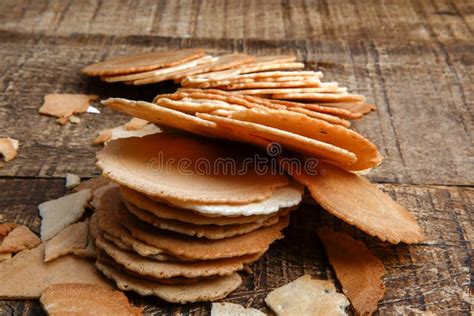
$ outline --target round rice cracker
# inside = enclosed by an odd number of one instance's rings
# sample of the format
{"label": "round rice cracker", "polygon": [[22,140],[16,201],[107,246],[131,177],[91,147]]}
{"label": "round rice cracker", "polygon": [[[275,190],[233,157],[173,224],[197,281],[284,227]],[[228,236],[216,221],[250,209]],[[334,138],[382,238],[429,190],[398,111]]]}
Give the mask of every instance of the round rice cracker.
{"label": "round rice cracker", "polygon": [[313,157],[325,157],[338,164],[345,166],[349,166],[353,164],[357,161],[357,156],[353,153],[345,149],[317,140],[276,128],[271,127],[260,124],[235,119],[231,117],[224,117],[202,113],[196,113],[198,117],[215,122],[225,128],[236,137],[241,137],[249,141],[248,135],[257,136],[270,142],[281,144],[284,148]]}
{"label": "round rice cracker", "polygon": [[289,224],[289,216],[280,217],[279,223],[274,225],[260,228],[249,233],[222,239],[213,240],[201,238],[195,238],[159,230],[147,224],[141,222],[129,215],[125,220],[125,228],[129,230],[134,237],[148,244],[163,250],[177,257],[196,260],[209,260],[223,258],[236,257],[251,254],[265,252],[273,241],[283,238],[282,230]]}
{"label": "round rice cracker", "polygon": [[118,288],[123,291],[133,291],[143,296],[155,296],[168,302],[182,304],[203,301],[215,301],[223,298],[236,289],[241,285],[242,281],[241,277],[236,273],[224,276],[201,281],[192,284],[176,285],[166,285],[147,280],[138,279],[127,275],[112,267],[96,261],[96,266],[106,277],[115,281]]}
{"label": "round rice cracker", "polygon": [[196,225],[218,225],[220,226],[253,223],[260,223],[264,221],[274,214],[266,215],[232,216],[206,216],[190,210],[177,208],[163,203],[152,200],[145,195],[121,185],[120,189],[122,200],[130,203],[153,214],[158,217],[165,219],[176,220]]}
{"label": "round rice cracker", "polygon": [[309,175],[305,173],[297,173],[292,170],[286,170],[296,180],[307,187],[312,197],[327,211],[331,214],[350,224],[355,226],[369,235],[377,237],[381,240],[396,244],[402,242],[409,244],[423,242],[425,238],[421,229],[413,215],[383,192],[364,178],[354,173],[349,172],[327,163],[319,163],[318,168],[318,175]]}
{"label": "round rice cracker", "polygon": [[276,189],[272,195],[264,200],[245,204],[221,204],[199,203],[190,202],[173,199],[166,200],[167,203],[171,204],[183,209],[192,210],[207,216],[242,216],[263,215],[274,214],[282,209],[296,207],[301,203],[304,190],[302,186],[295,182],[291,182],[290,185]]}
{"label": "round rice cracker", "polygon": [[[129,212],[135,216],[140,220],[161,229],[183,234],[189,236],[194,236],[199,238],[216,239],[226,238],[247,233],[255,230],[259,228],[276,224],[280,218],[280,213],[271,216],[264,221],[259,223],[252,223],[233,225],[222,226],[212,225],[195,225],[182,222],[175,220],[169,220],[160,218],[145,210],[139,208],[130,203],[124,202]],[[288,210],[281,213],[283,216],[288,214]]]}
{"label": "round rice cracker", "polygon": [[85,67],[80,71],[84,74],[90,76],[105,76],[132,73],[151,70],[160,68],[173,66],[204,56],[205,53],[203,49],[195,48],[185,49],[166,51],[152,52],[112,58],[105,61],[94,64]]}
{"label": "round rice cracker", "polygon": [[199,277],[220,276],[228,275],[243,269],[247,265],[253,263],[261,257],[263,253],[254,254],[237,257],[213,260],[209,260],[194,262],[175,262],[159,261],[143,257],[133,253],[125,251],[100,237],[97,240],[97,248],[103,251],[114,261],[128,270],[138,274],[143,277],[150,278],[158,280],[178,277],[195,278]]}
{"label": "round rice cracker", "polygon": [[123,113],[155,123],[161,126],[166,126],[186,131],[191,133],[213,138],[217,138],[249,143],[258,145],[265,148],[269,143],[264,140],[251,135],[236,137],[230,133],[226,133],[220,128],[215,123],[201,119],[195,116],[184,113],[151,103],[142,101],[133,101],[120,98],[110,98],[101,102],[104,105]]}
{"label": "round rice cracker", "polygon": [[[249,157],[253,157],[256,152],[250,148],[236,147],[230,144],[201,139],[187,135],[164,133],[159,133],[139,138],[128,138],[112,141],[97,153],[97,166],[102,169],[104,175],[123,185],[152,197],[185,201],[212,203],[233,203],[240,204],[263,200],[269,197],[277,188],[285,186],[289,183],[286,175],[272,174],[270,167],[265,175],[245,164]],[[245,174],[234,175],[233,172],[221,172],[227,168],[216,169],[217,162],[230,160],[235,167],[235,171],[247,170]],[[200,170],[200,162],[205,162],[205,168],[210,166],[209,170]],[[183,168],[182,160],[188,164],[188,168]]]}
{"label": "round rice cracker", "polygon": [[299,135],[327,143],[344,149],[356,155],[357,161],[351,164],[343,166],[345,169],[357,171],[369,169],[374,167],[381,163],[382,158],[375,145],[367,139],[356,132],[340,126],[330,124],[324,121],[309,117],[303,114],[281,110],[280,111],[268,109],[249,109],[251,110],[237,112],[231,115],[233,119],[260,124],[290,132]]}

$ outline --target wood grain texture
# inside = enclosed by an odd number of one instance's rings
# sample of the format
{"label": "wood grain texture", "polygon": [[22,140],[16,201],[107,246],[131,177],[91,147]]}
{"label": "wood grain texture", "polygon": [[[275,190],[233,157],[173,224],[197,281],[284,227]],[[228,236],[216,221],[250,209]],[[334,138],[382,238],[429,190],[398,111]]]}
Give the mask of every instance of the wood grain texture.
{"label": "wood grain texture", "polygon": [[[385,281],[387,293],[380,305],[380,314],[390,315],[430,311],[435,313],[459,315],[467,314],[471,311],[469,303],[471,256],[474,239],[473,215],[474,189],[462,188],[386,184],[379,186],[403,205],[410,209],[421,223],[428,238],[428,242],[417,245],[401,245],[395,246],[381,242],[362,233],[316,207],[306,205],[295,212],[285,233],[286,238],[273,244],[264,258],[253,265],[251,274],[243,274],[245,283],[225,300],[266,311],[263,300],[268,292],[293,280],[305,273],[311,274],[314,278],[335,280],[335,275],[329,265],[322,246],[317,237],[315,229],[322,226],[328,226],[340,231],[344,231],[365,242],[368,246],[383,262],[387,270]],[[36,206],[40,202],[61,196],[65,193],[64,180],[42,179],[23,179],[19,180],[3,179],[0,183],[0,207],[1,221],[14,221],[26,225],[38,233],[40,220]],[[145,312],[170,315],[182,313],[186,314],[201,315],[209,312],[209,304],[170,305],[153,298],[144,298],[131,294],[129,296],[135,304],[145,306]],[[35,314],[39,311],[38,302],[28,302],[2,301],[0,305],[0,314]]]}
{"label": "wood grain texture", "polygon": [[133,36],[117,37],[78,35],[72,37],[42,36],[16,33],[0,32],[0,53],[4,60],[0,66],[2,77],[0,96],[0,119],[11,137],[19,139],[22,145],[18,158],[0,169],[0,176],[20,176],[62,177],[66,172],[75,172],[82,176],[90,176],[97,173],[94,164],[94,154],[97,149],[89,144],[98,130],[119,125],[127,118],[102,107],[102,115],[84,114],[82,124],[60,127],[53,119],[37,114],[45,94],[54,92],[98,94],[102,97],[116,96],[149,100],[157,93],[176,89],[171,83],[138,87],[129,87],[118,84],[112,85],[80,76],[78,70],[89,63],[119,54],[175,47],[203,47],[212,52],[242,51],[254,54],[276,54],[284,52],[294,53],[311,67],[324,71],[327,80],[336,80],[356,92],[365,94],[380,109],[354,124],[355,129],[376,143],[385,159],[384,163],[370,174],[372,181],[398,183],[450,185],[473,185],[474,163],[472,96],[474,92],[472,55],[473,43],[447,45],[430,42],[405,42],[402,47],[396,42],[385,40],[357,42],[341,40],[308,41],[281,41],[182,39]]}
{"label": "wood grain texture", "polygon": [[396,1],[351,1],[265,0],[226,1],[212,0],[201,1],[197,0],[162,1],[144,0],[99,1],[79,1],[27,0],[20,3],[16,0],[3,0],[0,15],[2,22],[1,29],[29,33],[42,33],[67,36],[75,33],[117,35],[129,35],[134,34],[170,37],[193,38],[232,39],[240,38],[269,40],[287,39],[380,38],[392,38],[399,39],[402,34],[404,39],[427,40],[434,36],[441,40],[472,40],[473,16],[473,8],[470,0],[456,1],[445,0],[425,1],[406,0]]}

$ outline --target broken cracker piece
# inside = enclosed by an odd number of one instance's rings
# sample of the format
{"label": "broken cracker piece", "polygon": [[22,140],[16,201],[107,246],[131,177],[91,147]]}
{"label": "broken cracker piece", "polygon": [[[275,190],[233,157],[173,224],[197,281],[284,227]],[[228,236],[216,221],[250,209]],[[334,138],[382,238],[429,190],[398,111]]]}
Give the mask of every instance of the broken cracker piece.
{"label": "broken cracker piece", "polygon": [[0,138],[0,154],[4,156],[3,157],[4,161],[7,162],[14,159],[17,155],[17,153],[19,146],[19,141],[15,139],[8,137],[4,137],[6,138]]}
{"label": "broken cracker piece", "polygon": [[[140,137],[161,132],[161,131],[156,125],[152,124],[147,124],[139,129],[135,128],[138,126],[137,123],[133,123],[130,121],[124,125],[120,125],[120,126],[102,131],[99,134],[92,142],[95,145],[108,143],[108,142],[116,139],[134,137]],[[133,125],[128,125],[128,130],[126,125],[130,123]]]}
{"label": "broken cracker piece", "polygon": [[0,262],[5,261],[12,258],[12,253],[0,253]]}
{"label": "broken cracker piece", "polygon": [[12,231],[18,225],[15,223],[4,223],[0,224],[0,241]]}
{"label": "broken cracker piece", "polygon": [[68,255],[47,263],[43,263],[44,251],[44,244],[32,249],[23,251],[19,253],[11,259],[0,263],[0,299],[35,299],[39,298],[44,289],[53,284],[64,283],[81,283],[96,284],[106,288],[111,288],[111,286],[99,273],[91,261]]}
{"label": "broken cracker piece", "polygon": [[71,189],[79,185],[81,181],[80,177],[78,175],[70,173],[67,173],[66,176],[66,183],[65,185],[66,189]]}
{"label": "broken cracker piece", "polygon": [[149,121],[142,119],[134,117],[128,122],[123,125],[125,130],[138,130],[146,126],[149,122]]}
{"label": "broken cracker piece", "polygon": [[74,191],[77,192],[83,190],[90,189],[92,194],[94,194],[96,190],[103,186],[108,185],[111,181],[111,180],[101,175],[96,177],[95,177],[80,183],[77,187],[74,188]]}
{"label": "broken cracker piece", "polygon": [[82,217],[88,202],[91,199],[92,195],[90,190],[86,189],[57,199],[41,203],[38,207],[40,211],[40,216],[42,217],[41,230],[41,239],[44,241],[49,240],[67,226],[75,222]]}
{"label": "broken cracker piece", "polygon": [[236,304],[225,302],[221,303],[212,303],[211,316],[265,316],[266,314],[256,309],[252,308],[246,308],[243,306]]}
{"label": "broken cracker piece", "polygon": [[45,256],[44,261],[46,262],[51,261],[61,256],[65,255],[69,253],[74,253],[74,250],[81,249],[86,249],[88,242],[88,233],[89,225],[88,220],[76,223],[68,226],[62,230],[55,236],[49,240],[46,244],[45,249]]}
{"label": "broken cracker piece", "polygon": [[35,247],[39,245],[41,241],[29,228],[23,225],[19,225],[10,232],[6,236],[0,244],[0,253],[16,253],[26,249],[30,249]]}
{"label": "broken cracker piece", "polygon": [[122,292],[114,290],[109,290],[94,284],[65,283],[63,284],[54,284],[45,289],[41,295],[40,301],[44,310],[50,315],[64,315],[68,314],[81,315],[142,315],[143,309],[140,307],[135,307],[131,306],[127,298]]}
{"label": "broken cracker piece", "polygon": [[274,290],[267,295],[265,302],[278,316],[283,315],[293,316],[294,315],[311,315],[315,316],[332,315],[348,315],[345,311],[346,307],[350,305],[344,294],[336,292],[336,288],[332,282],[325,280],[313,280],[310,275],[304,275],[296,280]]}
{"label": "broken cracker piece", "polygon": [[44,102],[40,109],[39,108],[39,113],[51,116],[57,117],[59,119],[57,121],[62,125],[66,124],[69,120],[69,117],[77,113],[82,113],[88,111],[89,105],[91,101],[97,100],[99,96],[95,95],[71,94],[47,94],[44,98]]}
{"label": "broken cracker piece", "polygon": [[378,303],[383,297],[386,290],[382,278],[386,271],[383,264],[378,258],[373,255],[363,242],[355,240],[350,236],[346,234],[334,231],[328,228],[321,228],[317,230],[318,235],[324,246],[328,255],[330,264],[333,266],[337,277],[342,286],[344,294],[348,297],[352,304],[357,315],[372,315],[378,308]]}

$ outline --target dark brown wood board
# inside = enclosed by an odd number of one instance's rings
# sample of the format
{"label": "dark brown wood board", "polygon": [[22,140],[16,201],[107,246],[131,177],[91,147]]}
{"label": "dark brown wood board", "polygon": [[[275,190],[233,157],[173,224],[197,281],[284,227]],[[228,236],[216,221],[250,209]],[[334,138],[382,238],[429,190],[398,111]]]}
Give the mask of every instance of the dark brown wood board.
{"label": "dark brown wood board", "polygon": [[[368,237],[317,208],[305,207],[295,215],[284,239],[274,245],[264,259],[253,266],[253,275],[245,277],[244,285],[226,300],[264,310],[263,298],[272,289],[309,272],[315,277],[335,279],[313,229],[327,224],[348,232],[365,241],[387,267],[387,294],[380,306],[380,314],[405,314],[426,311],[442,314],[472,314],[472,278],[474,150],[473,139],[474,77],[474,4],[470,1],[343,1],[97,1],[6,0],[0,4],[0,136],[8,136],[21,140],[19,157],[8,163],[0,163],[0,221],[24,223],[38,233],[40,221],[36,207],[41,202],[65,194],[63,177],[69,171],[88,179],[97,174],[94,155],[100,147],[92,146],[91,141],[99,130],[116,126],[126,121],[127,117],[96,104],[102,114],[80,114],[82,124],[61,127],[51,118],[37,114],[44,95],[50,93],[86,93],[150,100],[158,93],[171,91],[177,87],[171,83],[139,87],[106,84],[80,75],[78,70],[87,64],[120,54],[183,47],[202,47],[214,53],[236,51],[258,54],[294,53],[311,68],[323,70],[326,80],[337,80],[354,92],[364,94],[379,107],[377,111],[354,123],[354,128],[376,144],[385,158],[384,163],[367,176],[416,214],[430,241],[416,246],[391,246]],[[200,315],[209,311],[209,304],[193,304],[180,307],[131,295],[134,302],[146,306],[146,312],[157,314],[183,313]],[[0,315],[38,314],[42,310],[37,302],[0,301]]]}

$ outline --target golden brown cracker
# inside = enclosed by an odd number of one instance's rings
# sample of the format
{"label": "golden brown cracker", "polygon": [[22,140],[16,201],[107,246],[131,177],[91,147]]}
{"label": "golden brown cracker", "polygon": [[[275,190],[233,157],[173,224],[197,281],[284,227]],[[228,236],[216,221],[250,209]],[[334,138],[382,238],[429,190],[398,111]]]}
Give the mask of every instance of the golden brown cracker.
{"label": "golden brown cracker", "polygon": [[127,275],[108,265],[96,261],[96,267],[107,277],[115,281],[118,288],[123,291],[133,291],[143,296],[156,296],[168,302],[181,304],[202,301],[214,301],[223,298],[240,286],[242,280],[240,276],[236,273],[226,276],[205,280],[191,284],[175,285],[167,285],[147,280],[138,279]]}
{"label": "golden brown cracker", "polygon": [[344,233],[334,231],[328,228],[321,228],[316,231],[323,244],[329,259],[330,263],[334,269],[337,277],[342,286],[344,294],[347,296],[355,310],[357,315],[371,315],[378,309],[378,303],[383,297],[386,291],[382,278],[386,272],[383,263],[375,256],[370,251],[363,242],[355,240],[350,236]]}
{"label": "golden brown cracker", "polygon": [[62,284],[54,284],[45,289],[41,295],[40,302],[44,310],[50,315],[64,315],[68,314],[87,315],[123,315],[134,316],[142,315],[143,308],[131,306],[127,298],[121,291],[109,290],[94,284],[64,283]]}
{"label": "golden brown cracker", "polygon": [[189,49],[171,50],[166,51],[150,52],[112,58],[102,62],[96,63],[85,67],[80,71],[84,74],[90,76],[104,76],[121,74],[125,74],[150,70],[160,68],[174,66],[202,56],[205,54],[204,49],[194,48]]}
{"label": "golden brown cracker", "polygon": [[11,259],[0,263],[0,298],[5,299],[35,299],[39,298],[44,289],[53,284],[64,283],[81,283],[96,284],[106,288],[111,288],[110,284],[101,276],[90,261],[70,255],[61,257],[56,260],[47,263],[43,262],[44,254],[44,244],[32,249],[23,251],[19,253]]}
{"label": "golden brown cracker", "polygon": [[310,92],[304,92],[302,93],[284,93],[272,94],[272,98],[276,99],[297,100],[317,101],[322,102],[357,102],[366,100],[363,95],[344,93],[332,93]]}
{"label": "golden brown cracker", "polygon": [[284,110],[260,109],[249,109],[249,110],[233,113],[230,118],[263,125],[292,133],[323,142],[346,150],[356,155],[358,161],[341,166],[349,170],[363,170],[375,167],[382,162],[382,158],[375,145],[367,139],[356,132],[341,126],[334,125],[318,119],[309,117],[302,114]]}
{"label": "golden brown cracker", "polygon": [[408,243],[417,243],[425,240],[422,230],[418,225],[415,217],[403,207],[397,203],[387,194],[381,191],[374,185],[361,176],[344,170],[330,164],[320,162],[318,166],[318,175],[310,175],[304,172],[298,173],[293,170],[286,170],[296,180],[307,187],[315,201],[319,203],[326,211],[346,222],[355,226],[369,235],[377,237],[383,241],[387,241],[394,244],[401,242]]}
{"label": "golden brown cracker", "polygon": [[15,139],[8,137],[4,137],[6,138],[0,138],[0,155],[2,155],[5,162],[11,161],[12,160],[17,156],[18,152],[19,145],[19,141]]}
{"label": "golden brown cracker", "polygon": [[143,257],[133,253],[122,250],[99,236],[96,243],[98,248],[104,251],[113,260],[127,269],[147,278],[158,279],[164,279],[178,277],[194,278],[198,277],[219,276],[229,275],[236,271],[242,270],[245,264],[249,264],[259,259],[262,254],[260,253],[230,258],[214,260],[209,260],[194,262],[181,262],[159,261]]}
{"label": "golden brown cracker", "polygon": [[45,256],[44,261],[46,262],[51,261],[61,256],[71,253],[78,249],[86,249],[88,242],[88,232],[89,224],[88,220],[76,223],[68,226],[47,242],[45,248]]}
{"label": "golden brown cracker", "polygon": [[[190,201],[210,203],[231,203],[242,204],[262,200],[268,197],[278,188],[288,184],[288,180],[284,175],[272,174],[269,169],[266,174],[258,173],[254,168],[243,168],[246,157],[252,157],[254,149],[236,148],[228,144],[199,139],[190,135],[165,133],[160,133],[139,138],[120,139],[110,143],[97,153],[97,166],[102,169],[104,175],[123,185],[151,196],[165,199],[170,198],[185,201]],[[198,161],[205,159],[210,166],[217,166],[216,162],[227,158],[232,160],[237,170],[247,171],[238,177],[222,168],[210,173],[200,171]],[[183,171],[183,165],[176,163],[184,159],[189,162],[187,169]]]}
{"label": "golden brown cracker", "polygon": [[54,116],[58,118],[58,122],[63,125],[67,122],[69,117],[74,114],[86,112],[89,107],[90,102],[98,99],[97,95],[69,94],[47,94],[44,98],[44,102],[40,109],[39,108],[39,113],[51,116]]}
{"label": "golden brown cracker", "polygon": [[[33,248],[39,245],[41,241],[29,228],[23,225],[20,225],[13,228],[3,239],[0,236],[0,253],[16,253],[24,250]],[[7,225],[7,230],[9,228]]]}

